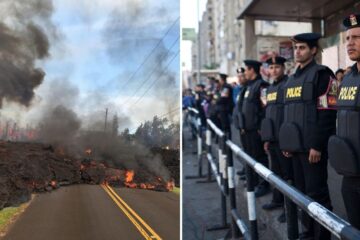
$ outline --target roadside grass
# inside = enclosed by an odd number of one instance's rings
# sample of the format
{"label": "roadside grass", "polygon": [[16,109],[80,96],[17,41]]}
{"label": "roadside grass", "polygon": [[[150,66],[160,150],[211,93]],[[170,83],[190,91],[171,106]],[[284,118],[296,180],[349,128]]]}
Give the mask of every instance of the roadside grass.
{"label": "roadside grass", "polygon": [[180,188],[178,187],[174,187],[172,192],[176,194],[180,195]]}
{"label": "roadside grass", "polygon": [[25,203],[20,205],[21,206],[13,207],[8,207],[1,210],[0,211],[0,237],[5,235],[6,232],[11,223],[15,222],[17,218],[21,213],[25,211],[25,210],[29,204],[29,202]]}

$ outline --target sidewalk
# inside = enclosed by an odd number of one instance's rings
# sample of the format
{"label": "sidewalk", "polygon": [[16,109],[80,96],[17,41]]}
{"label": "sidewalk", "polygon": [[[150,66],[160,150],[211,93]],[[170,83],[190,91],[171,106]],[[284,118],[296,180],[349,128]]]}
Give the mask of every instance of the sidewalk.
{"label": "sidewalk", "polygon": [[[221,208],[220,191],[216,182],[208,183],[197,183],[198,179],[186,179],[185,176],[195,176],[198,172],[197,145],[197,140],[192,140],[189,128],[185,127],[183,129],[184,144],[183,155],[183,235],[184,239],[223,239],[228,230],[214,231],[210,232],[205,229],[221,224]],[[271,202],[272,194],[269,194],[256,200],[256,208],[259,236],[259,240],[287,239],[286,223],[278,223],[277,218],[283,210],[265,211],[260,208],[266,203]],[[340,217],[344,217],[342,200],[340,196],[336,196],[336,192],[339,192],[339,183],[341,179],[329,166],[329,186],[331,193],[335,211]],[[236,192],[237,208],[240,216],[245,222],[247,226],[251,226],[248,221],[246,189],[243,182],[236,176]],[[233,137],[232,141],[240,146],[240,143],[237,130],[233,129]],[[235,172],[242,168],[241,161],[235,157],[234,162]],[[204,155],[203,162],[203,175],[207,175],[207,161]],[[213,157],[217,158],[217,149],[215,144],[213,144]],[[229,210],[227,214],[229,224],[230,222]],[[299,226],[299,232],[301,232],[301,226]],[[333,235],[331,239],[337,239]],[[226,206],[229,208],[229,201]]]}
{"label": "sidewalk", "polygon": [[[197,175],[198,163],[196,152],[196,140],[191,140],[191,135],[189,129],[183,127],[185,147],[183,150],[183,238],[191,240],[194,239],[224,239],[228,230],[210,231],[206,231],[207,228],[221,224],[221,199],[220,191],[216,182],[208,183],[197,183],[198,179],[186,179],[186,176],[193,176]],[[269,240],[278,239],[286,239],[286,224],[281,224],[276,221],[282,210],[267,212],[258,209],[264,204],[271,200],[271,194],[268,195],[257,200],[257,207],[258,223],[259,239]],[[249,226],[247,213],[246,192],[243,182],[237,179],[236,184],[237,204],[240,215]],[[203,163],[203,174],[207,173],[207,163],[204,156]],[[235,159],[235,165],[236,171],[241,168],[241,163]],[[227,211],[228,223],[230,223],[229,202],[227,202],[228,212]],[[215,154],[218,149],[214,149]]]}
{"label": "sidewalk", "polygon": [[[183,141],[185,142],[183,152],[183,184],[182,188],[183,200],[183,239],[190,240],[213,239],[220,239],[226,235],[227,230],[215,231],[206,231],[207,228],[221,223],[220,198],[220,191],[216,183],[195,183],[199,180],[205,180],[203,179],[186,179],[186,176],[192,176],[197,175],[198,161],[196,152],[197,150],[197,140],[192,140],[189,128],[184,127]],[[206,174],[206,162],[204,160],[203,169]]]}

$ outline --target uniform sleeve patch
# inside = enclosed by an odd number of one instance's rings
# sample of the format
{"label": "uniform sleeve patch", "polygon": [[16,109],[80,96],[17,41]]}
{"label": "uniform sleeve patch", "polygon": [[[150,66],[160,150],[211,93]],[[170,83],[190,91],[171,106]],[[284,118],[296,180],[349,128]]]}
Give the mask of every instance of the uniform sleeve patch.
{"label": "uniform sleeve patch", "polygon": [[261,88],[260,91],[260,100],[263,107],[266,106],[267,102],[267,88]]}
{"label": "uniform sleeve patch", "polygon": [[317,108],[320,109],[335,109],[337,101],[337,97],[339,88],[338,82],[332,77],[330,77],[330,79],[328,87],[326,92],[322,95],[318,97],[318,101]]}

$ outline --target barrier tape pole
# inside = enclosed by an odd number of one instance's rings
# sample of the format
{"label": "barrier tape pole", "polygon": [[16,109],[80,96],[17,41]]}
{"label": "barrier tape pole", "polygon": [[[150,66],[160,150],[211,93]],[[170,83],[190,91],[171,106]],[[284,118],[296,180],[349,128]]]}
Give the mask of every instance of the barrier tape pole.
{"label": "barrier tape pole", "polygon": [[[233,156],[232,151],[230,147],[226,145],[227,158],[228,184],[228,188],[230,201],[230,205],[231,211],[236,210],[236,198],[235,185],[235,181],[233,161]],[[239,236],[239,229],[236,222],[234,218],[230,218],[232,219],[231,224],[232,228],[232,238],[238,238]]]}
{"label": "barrier tape pole", "polygon": [[[297,211],[297,207],[288,197],[284,195],[285,203],[285,209],[287,228],[287,232],[288,238],[289,240],[293,240],[298,239],[299,235],[298,226]],[[287,181],[289,185],[292,185],[292,182],[289,180]]]}
{"label": "barrier tape pole", "polygon": [[[243,159],[246,163],[247,169],[251,170],[254,169],[258,174],[281,192],[286,196],[299,207],[305,211],[316,221],[326,228],[339,239],[343,239],[350,240],[360,239],[360,231],[352,226],[347,222],[339,217],[335,214],[296,189],[287,183],[276,175],[270,170],[263,165],[259,163],[252,158],[244,152],[236,145],[232,141],[227,141],[227,143],[235,154]],[[249,216],[251,212],[255,212],[249,210]]]}

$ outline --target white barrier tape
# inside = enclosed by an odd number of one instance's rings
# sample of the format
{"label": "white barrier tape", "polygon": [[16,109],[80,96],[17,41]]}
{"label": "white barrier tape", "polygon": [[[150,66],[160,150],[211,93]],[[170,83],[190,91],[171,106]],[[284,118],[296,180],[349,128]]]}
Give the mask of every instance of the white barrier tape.
{"label": "white barrier tape", "polygon": [[234,177],[234,168],[232,167],[228,167],[228,184],[230,189],[235,188]]}
{"label": "white barrier tape", "polygon": [[266,179],[268,179],[268,177],[272,174],[274,173],[263,165],[259,163],[256,163],[254,166],[255,171],[262,174],[264,176],[265,176]]}
{"label": "white barrier tape", "polygon": [[198,110],[194,108],[189,107],[188,109],[191,111],[192,111],[197,114],[199,114]]}
{"label": "white barrier tape", "polygon": [[209,163],[211,163],[211,167],[213,172],[215,173],[213,174],[218,174],[218,172],[216,164],[212,161]]}
{"label": "white barrier tape", "polygon": [[198,136],[198,141],[197,146],[198,144],[198,155],[200,156],[202,153],[202,141],[201,137]]}
{"label": "white barrier tape", "polygon": [[251,221],[256,220],[256,215],[255,196],[254,192],[247,192],[248,209],[248,214],[250,222]]}
{"label": "white barrier tape", "polygon": [[340,223],[336,221],[326,213],[328,213],[328,210],[317,202],[311,202],[307,207],[311,214],[312,212],[313,216],[316,216],[316,219],[320,220],[324,225],[329,227],[328,229],[335,235],[339,238],[340,238],[340,234],[345,225]]}
{"label": "white barrier tape", "polygon": [[201,122],[200,118],[197,118],[197,126],[201,126]]}
{"label": "white barrier tape", "polygon": [[222,165],[222,160],[223,156],[222,151],[221,149],[218,149],[218,153],[219,167],[219,172],[222,173],[222,166],[221,163]]}
{"label": "white barrier tape", "polygon": [[221,184],[221,177],[218,175],[216,175],[216,179],[219,186],[219,187],[223,186]]}
{"label": "white barrier tape", "polygon": [[217,171],[217,167],[213,160],[212,159],[211,153],[210,155],[208,152],[207,156],[208,160],[209,161],[213,172],[216,178],[216,180],[220,188],[222,186],[221,184],[221,180],[220,176]]}
{"label": "white barrier tape", "polygon": [[223,178],[226,179],[228,178],[227,169],[227,156],[225,155],[223,155],[222,162],[223,160],[222,166],[222,170]]}
{"label": "white barrier tape", "polygon": [[216,126],[209,118],[207,121],[208,122],[210,127],[214,130],[216,134],[220,137],[224,136],[224,133],[217,127]]}
{"label": "white barrier tape", "polygon": [[246,227],[243,222],[239,219],[237,219],[236,222],[237,225],[243,234],[245,233],[246,229]]}
{"label": "white barrier tape", "polygon": [[208,128],[206,131],[206,144],[207,146],[211,146],[211,132]]}

